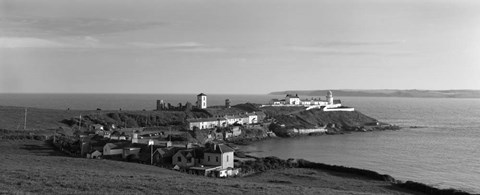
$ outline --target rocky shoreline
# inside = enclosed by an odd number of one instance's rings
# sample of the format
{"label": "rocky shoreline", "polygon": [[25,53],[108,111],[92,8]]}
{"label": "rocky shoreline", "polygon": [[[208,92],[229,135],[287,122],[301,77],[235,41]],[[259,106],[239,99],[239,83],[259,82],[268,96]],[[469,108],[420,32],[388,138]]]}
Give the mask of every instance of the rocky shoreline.
{"label": "rocky shoreline", "polygon": [[310,169],[355,175],[368,179],[387,182],[392,186],[411,191],[428,194],[455,195],[470,195],[470,193],[460,190],[449,188],[451,189],[441,189],[423,183],[412,181],[404,181],[398,180],[387,174],[381,174],[375,171],[350,167],[313,162],[302,159],[293,159],[291,158],[287,160],[282,159],[273,156],[260,158],[255,156],[245,155],[245,157],[251,158],[255,158],[257,162],[246,165],[241,165],[242,169],[247,169],[247,175],[262,173],[274,169],[280,169],[299,168]]}

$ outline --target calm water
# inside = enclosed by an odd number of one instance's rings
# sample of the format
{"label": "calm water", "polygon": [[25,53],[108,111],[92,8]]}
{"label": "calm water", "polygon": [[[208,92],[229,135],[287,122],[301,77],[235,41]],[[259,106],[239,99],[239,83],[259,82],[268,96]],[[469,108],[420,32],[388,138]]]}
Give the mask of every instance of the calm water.
{"label": "calm water", "polygon": [[255,155],[262,156],[278,156],[284,158],[301,158],[313,161],[369,169],[385,174],[389,174],[400,180],[413,180],[444,188],[454,188],[480,194],[480,99],[434,99],[412,98],[342,98],[344,103],[355,107],[360,111],[377,119],[407,127],[412,125],[427,126],[427,128],[413,129],[407,128],[397,131],[374,132],[332,136],[304,137],[289,139],[281,139],[269,140],[251,145],[243,148]]}
{"label": "calm water", "polygon": [[[368,115],[383,121],[404,126],[426,126],[426,128],[413,129],[405,128],[399,131],[373,132],[331,136],[303,137],[290,139],[282,139],[266,140],[243,148],[259,156],[278,156],[284,158],[302,158],[313,161],[369,169],[385,174],[389,174],[400,180],[413,180],[444,188],[452,187],[470,192],[480,193],[480,138],[480,99],[443,99],[421,98],[390,98],[342,97],[342,102]],[[173,104],[184,103],[188,101],[195,103],[195,94],[83,94],[79,95],[65,94],[0,94],[0,105],[22,106],[63,109],[92,109],[101,108],[105,110],[130,109],[128,110],[155,109],[155,100],[162,99]],[[222,105],[227,97],[235,104],[248,102],[263,103],[276,96],[256,95],[209,95],[209,105]]]}

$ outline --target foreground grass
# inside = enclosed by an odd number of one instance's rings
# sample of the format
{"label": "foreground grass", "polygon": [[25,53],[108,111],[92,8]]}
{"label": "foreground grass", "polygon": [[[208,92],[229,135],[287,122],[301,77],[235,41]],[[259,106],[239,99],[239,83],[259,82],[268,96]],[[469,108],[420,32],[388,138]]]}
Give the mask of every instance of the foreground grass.
{"label": "foreground grass", "polygon": [[249,177],[224,179],[212,178],[190,175],[147,165],[105,160],[93,160],[68,157],[53,149],[44,142],[35,140],[17,141],[0,140],[0,149],[4,154],[0,163],[0,193],[24,193],[57,194],[180,194],[407,194],[392,188],[388,182],[375,181],[344,174],[339,175],[310,169],[291,169],[270,171]]}

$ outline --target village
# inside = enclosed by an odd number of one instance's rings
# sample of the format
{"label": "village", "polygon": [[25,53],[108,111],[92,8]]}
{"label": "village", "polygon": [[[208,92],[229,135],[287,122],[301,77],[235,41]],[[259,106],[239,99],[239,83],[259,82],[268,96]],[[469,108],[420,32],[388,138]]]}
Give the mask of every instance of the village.
{"label": "village", "polygon": [[[214,177],[228,177],[237,176],[241,171],[238,165],[243,162],[255,159],[235,154],[235,147],[226,141],[242,136],[242,130],[253,128],[267,129],[267,136],[276,137],[275,133],[268,130],[272,121],[266,118],[263,112],[253,111],[227,115],[215,115],[210,117],[194,118],[188,118],[182,132],[165,131],[149,131],[144,128],[121,128],[112,124],[107,126],[99,124],[89,124],[89,130],[74,136],[69,136],[62,134],[53,135],[53,145],[64,152],[74,156],[92,159],[104,159],[143,163],[193,174]],[[327,96],[327,101],[314,100],[308,101],[301,101],[298,95],[287,95],[285,100],[272,100],[271,107],[284,106],[304,106],[308,109],[319,109],[324,111],[327,106],[331,110],[348,111],[354,108],[342,108],[339,100],[334,101],[331,92]],[[184,105],[174,106],[161,100],[157,100],[156,111],[163,112],[174,110],[200,110],[207,109],[207,95],[201,93],[196,96],[195,106],[188,102]],[[327,126],[310,129],[292,129],[295,134],[327,133],[327,128]],[[203,134],[204,140],[201,142],[195,142],[183,137],[187,137],[192,134]],[[230,100],[226,98],[223,109],[231,109]]]}
{"label": "village", "polygon": [[[243,159],[234,155],[235,150],[223,142],[223,140],[241,135],[241,126],[250,125],[252,126],[260,124],[264,117],[263,113],[252,113],[242,113],[235,115],[228,115],[203,118],[197,118],[187,119],[187,125],[184,130],[191,132],[196,132],[200,130],[208,130],[205,144],[186,142],[183,140],[178,141],[176,136],[170,132],[160,132],[152,133],[146,132],[141,129],[129,129],[119,128],[114,125],[105,126],[98,124],[90,125],[89,131],[75,136],[68,136],[61,134],[57,134],[53,136],[53,145],[65,152],[73,156],[82,157],[92,159],[104,159],[143,163],[185,172],[192,174],[214,177],[227,177],[239,175],[239,168],[235,168],[235,161],[239,161]],[[207,108],[207,96],[202,93],[197,96],[196,106],[192,108],[190,103],[185,104],[186,109],[203,109]],[[162,111],[181,108],[183,106],[175,107],[166,103],[162,100],[157,100],[157,110]],[[230,107],[230,101],[226,100],[226,108]],[[242,160],[249,160],[247,157]]]}

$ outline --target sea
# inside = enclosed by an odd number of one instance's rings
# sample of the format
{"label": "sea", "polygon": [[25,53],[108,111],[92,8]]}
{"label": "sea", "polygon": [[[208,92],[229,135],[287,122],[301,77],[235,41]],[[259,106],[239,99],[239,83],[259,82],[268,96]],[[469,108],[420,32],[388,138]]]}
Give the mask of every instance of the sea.
{"label": "sea", "polygon": [[[241,147],[255,156],[277,156],[281,158],[301,158],[311,161],[367,169],[390,175],[397,179],[405,181],[410,180],[420,182],[441,188],[453,188],[462,190],[472,193],[480,193],[480,99],[430,98],[361,97],[334,97],[342,100],[343,105],[354,107],[358,111],[384,122],[401,126],[401,130],[395,131],[365,132],[340,135],[310,136],[291,138],[270,139]],[[151,110],[155,109],[156,100],[162,100],[173,105],[183,104],[187,102],[195,103],[197,94],[0,94],[0,106],[13,106],[61,109],[93,110],[99,108],[103,110]],[[282,96],[238,94],[208,94],[208,105],[223,105],[226,99],[230,99],[233,105],[241,103],[266,103],[273,98],[282,98]]]}

